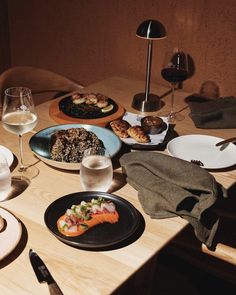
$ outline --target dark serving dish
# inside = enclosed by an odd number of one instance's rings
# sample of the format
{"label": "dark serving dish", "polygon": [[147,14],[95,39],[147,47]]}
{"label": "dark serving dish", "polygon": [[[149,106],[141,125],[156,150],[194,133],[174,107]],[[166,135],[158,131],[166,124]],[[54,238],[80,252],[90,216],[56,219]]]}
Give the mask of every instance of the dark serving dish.
{"label": "dark serving dish", "polygon": [[146,133],[153,134],[158,134],[162,132],[165,126],[164,122],[160,117],[154,116],[146,116],[141,119],[141,125],[143,129]]}
{"label": "dark serving dish", "polygon": [[[45,211],[44,218],[45,223],[51,233],[61,241],[71,246],[89,250],[101,250],[109,246],[113,246],[124,241],[133,235],[139,227],[140,219],[138,212],[134,206],[126,200],[121,197],[111,194],[103,192],[75,192],[60,198],[51,203]],[[89,201],[93,198],[97,198],[102,197],[107,201],[111,201],[114,203],[119,214],[119,220],[117,223],[113,224],[106,223],[100,224],[90,229],[82,235],[74,237],[67,237],[60,233],[57,227],[57,221],[60,216],[64,214],[66,210],[75,204],[78,204],[82,201]]]}
{"label": "dark serving dish", "polygon": [[104,112],[103,113],[102,109],[95,105],[90,105],[85,103],[77,104],[73,103],[72,97],[66,97],[59,102],[59,109],[65,114],[71,117],[85,119],[93,119],[105,117],[110,115],[114,113],[118,110],[118,105],[110,98],[108,98],[108,105],[112,105],[113,107],[110,111]]}

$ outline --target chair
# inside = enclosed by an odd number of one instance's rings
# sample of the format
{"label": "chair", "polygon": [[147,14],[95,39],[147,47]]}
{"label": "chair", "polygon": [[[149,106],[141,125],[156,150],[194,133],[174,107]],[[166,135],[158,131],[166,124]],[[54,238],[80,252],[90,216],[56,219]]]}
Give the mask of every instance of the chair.
{"label": "chair", "polygon": [[18,66],[10,68],[3,72],[0,76],[0,88],[1,98],[3,98],[5,89],[14,86],[22,86],[30,88],[34,96],[34,100],[36,105],[48,100],[52,98],[56,93],[61,92],[69,92],[79,90],[84,87],[76,82],[61,75],[51,71],[44,69],[28,66]]}

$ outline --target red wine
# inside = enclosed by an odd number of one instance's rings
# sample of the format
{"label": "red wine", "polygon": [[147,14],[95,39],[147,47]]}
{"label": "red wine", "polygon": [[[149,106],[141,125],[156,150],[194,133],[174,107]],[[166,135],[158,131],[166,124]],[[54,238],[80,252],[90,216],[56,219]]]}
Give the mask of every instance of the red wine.
{"label": "red wine", "polygon": [[162,77],[167,81],[171,83],[176,83],[184,81],[187,78],[188,74],[186,70],[173,68],[163,68],[161,72]]}

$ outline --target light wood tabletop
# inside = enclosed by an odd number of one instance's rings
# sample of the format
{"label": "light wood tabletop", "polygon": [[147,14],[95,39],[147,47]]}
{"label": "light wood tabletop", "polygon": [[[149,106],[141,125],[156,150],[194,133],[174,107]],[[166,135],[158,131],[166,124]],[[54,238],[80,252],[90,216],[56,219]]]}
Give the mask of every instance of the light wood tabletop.
{"label": "light wood tabletop", "polygon": [[[57,199],[68,194],[81,191],[79,171],[68,171],[56,169],[37,159],[29,148],[28,142],[33,133],[57,123],[49,117],[49,108],[52,101],[49,101],[37,106],[38,123],[34,131],[23,135],[24,147],[24,157],[27,163],[34,163],[39,170],[39,174],[22,194],[12,199],[1,202],[0,207],[7,209],[19,219],[23,228],[21,240],[15,249],[6,257],[0,263],[1,274],[0,279],[0,294],[9,295],[13,294],[26,295],[50,294],[47,284],[39,284],[34,273],[29,260],[29,252],[31,248],[36,251],[45,263],[56,281],[65,295],[78,294],[111,294],[132,276],[139,273],[142,268],[186,226],[187,222],[179,217],[164,219],[152,219],[145,214],[138,200],[137,191],[126,183],[119,167],[114,170],[113,184],[111,190],[113,194],[120,196],[129,201],[142,214],[145,224],[144,233],[131,243],[117,249],[100,251],[88,251],[72,247],[61,242],[49,232],[44,222],[44,213],[48,206]],[[131,106],[132,99],[135,94],[144,91],[144,81],[133,80],[129,78],[113,77],[90,85],[83,90],[102,93],[116,101],[128,111],[138,113]],[[208,129],[197,129],[188,115],[190,109],[186,108],[182,113],[185,119],[176,123],[175,130],[179,135],[192,134],[203,134],[226,138],[235,136],[236,129],[224,129],[220,130]],[[0,126],[0,144],[11,150],[15,156],[19,158],[19,153],[17,136],[6,131]],[[228,188],[235,183],[236,172],[235,166],[221,171],[211,172],[219,183]],[[157,115],[164,115],[170,108],[170,93],[167,87],[151,84],[152,92],[161,96],[165,106],[155,113]],[[179,110],[186,106],[184,99],[190,94],[177,89],[174,109]],[[17,174],[16,169],[12,172]]]}

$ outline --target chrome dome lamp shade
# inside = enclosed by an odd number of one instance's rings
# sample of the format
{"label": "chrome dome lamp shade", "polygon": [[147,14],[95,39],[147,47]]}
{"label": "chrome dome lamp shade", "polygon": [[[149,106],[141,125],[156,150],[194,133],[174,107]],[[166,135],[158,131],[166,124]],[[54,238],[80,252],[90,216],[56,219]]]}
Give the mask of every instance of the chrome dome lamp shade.
{"label": "chrome dome lamp shade", "polygon": [[132,107],[142,112],[150,112],[155,111],[161,108],[161,103],[160,98],[156,95],[150,93],[151,66],[152,62],[152,52],[153,40],[158,40],[166,38],[166,32],[165,28],[162,23],[156,20],[146,20],[140,24],[135,35],[140,38],[147,39],[148,41],[148,52],[147,57],[146,76],[146,80],[145,93],[139,93],[134,96],[132,104]]}

